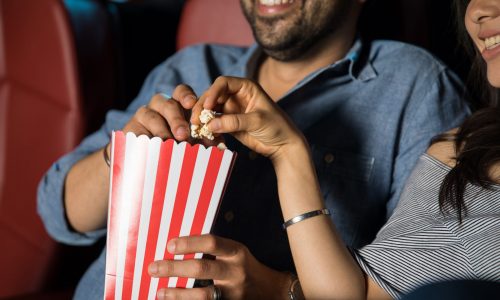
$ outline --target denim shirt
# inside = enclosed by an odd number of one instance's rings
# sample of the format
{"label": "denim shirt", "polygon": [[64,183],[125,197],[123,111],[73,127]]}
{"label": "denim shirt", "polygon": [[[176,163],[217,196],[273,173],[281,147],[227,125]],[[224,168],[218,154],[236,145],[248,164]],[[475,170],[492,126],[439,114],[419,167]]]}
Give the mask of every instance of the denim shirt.
{"label": "denim shirt", "polygon": [[[444,65],[422,49],[398,42],[386,41],[364,42],[359,38],[344,58],[310,74],[280,99],[278,103],[303,133],[309,142],[325,203],[332,213],[331,217],[344,241],[350,247],[360,247],[370,242],[396,206],[406,179],[420,155],[424,152],[433,136],[459,125],[470,112],[463,100],[463,87],[459,79]],[[146,80],[139,94],[126,111],[110,111],[102,128],[88,137],[72,152],[58,160],[49,170],[40,183],[38,193],[38,210],[48,231],[56,240],[73,245],[89,245],[105,235],[105,229],[83,234],[72,231],[66,221],[63,203],[63,189],[65,177],[71,167],[79,160],[108,144],[111,130],[121,130],[140,106],[147,104],[155,93],[171,94],[178,84],[187,83],[199,96],[220,75],[253,78],[262,52],[257,45],[247,48],[213,45],[198,45],[178,52],[154,69]],[[228,135],[226,141],[229,148],[239,153],[212,233],[242,242],[260,262],[279,270],[294,270],[286,234],[281,227],[283,220],[278,199],[275,173],[269,160],[249,150]],[[75,299],[101,299],[103,295],[105,249],[82,278]]]}

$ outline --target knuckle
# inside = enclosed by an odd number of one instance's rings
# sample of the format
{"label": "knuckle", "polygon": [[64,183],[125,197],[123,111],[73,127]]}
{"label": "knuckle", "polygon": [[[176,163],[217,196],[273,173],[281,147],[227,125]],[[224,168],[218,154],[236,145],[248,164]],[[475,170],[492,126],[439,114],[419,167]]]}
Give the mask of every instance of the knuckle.
{"label": "knuckle", "polygon": [[233,255],[238,262],[243,263],[246,259],[249,252],[247,248],[243,246],[237,246],[239,247],[235,247],[233,251]]}
{"label": "knuckle", "polygon": [[165,299],[178,300],[183,299],[182,295],[181,295],[174,289],[163,289],[163,298],[161,299]]}
{"label": "knuckle", "polygon": [[212,252],[217,250],[218,246],[218,242],[216,237],[212,235],[207,235],[206,238],[206,248],[208,252]]}
{"label": "knuckle", "polygon": [[242,80],[242,84],[246,87],[250,87],[254,85],[254,81],[250,79],[246,78],[243,78]]}
{"label": "knuckle", "polygon": [[174,273],[174,264],[169,261],[163,261],[159,264],[158,269],[158,273],[162,276],[167,276]]}
{"label": "knuckle", "polygon": [[244,245],[239,243],[233,247],[232,248],[230,254],[229,254],[235,262],[236,264],[241,265],[245,265],[247,261],[251,256],[251,254],[247,247]]}
{"label": "knuckle", "polygon": [[146,117],[149,110],[150,109],[144,106],[143,106],[141,107],[140,107],[134,115],[133,120],[139,123],[145,123],[143,122],[147,119]]}
{"label": "knuckle", "polygon": [[150,101],[150,105],[154,106],[155,105],[159,103],[160,102],[164,101],[164,97],[160,94],[159,93],[154,95],[153,96]]}
{"label": "knuckle", "polygon": [[240,286],[244,285],[247,281],[247,273],[242,269],[244,268],[240,268],[236,271],[235,272],[234,276],[234,280],[236,284],[236,285]]}
{"label": "knuckle", "polygon": [[144,106],[139,107],[137,111],[136,112],[135,116],[142,115],[149,111],[150,110],[147,106],[143,105]]}
{"label": "knuckle", "polygon": [[152,120],[156,120],[158,119],[158,115],[156,111],[149,109],[148,110],[144,112],[144,117],[147,119]]}
{"label": "knuckle", "polygon": [[196,262],[194,265],[194,274],[196,278],[204,279],[210,270],[210,266],[206,260],[196,260]]}
{"label": "knuckle", "polygon": [[178,103],[176,99],[173,100],[175,101],[166,101],[161,105],[162,109],[169,110],[177,108],[179,104]]}
{"label": "knuckle", "polygon": [[233,128],[236,129],[240,129],[241,127],[241,122],[239,118],[237,117],[236,117],[232,119],[233,124],[232,125]]}
{"label": "knuckle", "polygon": [[184,253],[190,247],[190,243],[189,239],[181,238],[179,238],[179,239],[175,241],[176,250],[181,253]]}
{"label": "knuckle", "polygon": [[192,89],[191,88],[189,85],[185,84],[180,84],[176,86],[175,90],[178,91],[182,91],[187,89],[188,90]]}

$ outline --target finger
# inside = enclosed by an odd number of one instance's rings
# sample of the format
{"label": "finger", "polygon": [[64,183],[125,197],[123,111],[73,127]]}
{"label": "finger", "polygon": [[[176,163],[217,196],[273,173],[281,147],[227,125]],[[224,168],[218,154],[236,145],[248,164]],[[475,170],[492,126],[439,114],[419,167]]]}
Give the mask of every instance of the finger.
{"label": "finger", "polygon": [[123,132],[126,133],[131,132],[135,134],[136,136],[145,135],[149,137],[153,137],[153,134],[146,129],[143,125],[138,122],[130,122],[123,128]]}
{"label": "finger", "polygon": [[199,299],[202,300],[213,299],[213,287],[209,286],[210,287],[196,288],[189,289],[175,288],[170,288],[162,289],[158,290],[157,295],[158,299],[166,299],[187,300],[191,300],[191,299],[195,300]]}
{"label": "finger", "polygon": [[187,260],[164,260],[152,262],[149,266],[148,271],[151,277],[186,277],[200,279],[227,279],[227,269],[226,264],[222,261],[207,259],[189,259]]}
{"label": "finger", "polygon": [[188,129],[189,125],[185,118],[184,111],[179,102],[172,100],[166,100],[160,95],[155,95],[151,101],[149,105],[150,108],[158,112],[166,121],[168,125],[173,136],[178,140],[185,140],[189,138],[189,133]]}
{"label": "finger", "polygon": [[190,121],[192,124],[200,125],[201,123],[201,121],[199,119],[200,115],[204,108],[204,97],[202,96],[192,108],[191,114]]}
{"label": "finger", "polygon": [[[153,110],[146,106],[142,106],[137,112],[134,117],[138,123],[142,125],[144,129],[148,130],[149,136],[157,136],[163,139],[171,138],[172,136],[170,130],[166,121],[157,111]],[[139,126],[136,126],[136,131],[137,129],[141,130]]]}
{"label": "finger", "polygon": [[241,249],[241,244],[238,243],[229,239],[219,237],[211,234],[197,236],[181,237],[170,240],[167,246],[168,251],[173,254],[180,254],[203,253],[215,256],[235,256]]}
{"label": "finger", "polygon": [[263,118],[262,114],[255,112],[244,114],[226,114],[214,119],[207,125],[209,130],[215,133],[223,133],[246,132],[250,132],[256,130],[262,126]]}
{"label": "finger", "polygon": [[234,77],[220,76],[214,82],[210,88],[203,94],[204,102],[204,108],[211,109],[216,105],[225,103],[232,96],[236,95],[238,100],[246,107],[251,100],[260,92],[261,94],[266,95],[264,91],[255,83],[247,79]]}
{"label": "finger", "polygon": [[196,104],[197,100],[197,99],[196,95],[191,87],[187,85],[183,84],[182,84],[180,85],[179,85],[175,88],[173,93],[172,98],[176,100],[181,104],[184,109],[192,109],[192,107]]}

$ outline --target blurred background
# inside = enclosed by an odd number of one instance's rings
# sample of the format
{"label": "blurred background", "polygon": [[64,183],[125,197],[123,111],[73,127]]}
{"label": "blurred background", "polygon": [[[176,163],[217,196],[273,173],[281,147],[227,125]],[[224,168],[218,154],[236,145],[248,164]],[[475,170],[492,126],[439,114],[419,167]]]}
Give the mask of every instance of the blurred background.
{"label": "blurred background", "polygon": [[[249,28],[241,13],[238,0],[158,0],[126,1],[94,0],[0,0],[0,299],[70,299],[79,278],[98,253],[104,242],[90,247],[73,247],[57,244],[48,237],[36,212],[36,187],[43,174],[56,159],[76,146],[84,136],[97,129],[102,124],[106,110],[112,108],[123,109],[134,99],[149,71],[177,50],[198,42],[214,42],[247,45],[253,41]],[[370,0],[365,8],[360,25],[361,34],[368,38],[381,38],[405,41],[427,49],[446,63],[465,80],[469,63],[462,50],[457,46],[451,0]]]}

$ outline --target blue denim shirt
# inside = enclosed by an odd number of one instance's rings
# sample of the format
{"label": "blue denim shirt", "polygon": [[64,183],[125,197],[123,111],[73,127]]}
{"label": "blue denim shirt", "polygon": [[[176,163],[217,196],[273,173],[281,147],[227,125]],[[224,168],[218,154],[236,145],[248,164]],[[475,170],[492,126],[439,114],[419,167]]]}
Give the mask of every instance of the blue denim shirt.
{"label": "blue denim shirt", "polygon": [[[459,125],[470,112],[463,101],[463,88],[461,82],[448,68],[425,51],[416,47],[397,42],[385,41],[364,42],[359,38],[344,59],[311,73],[277,102],[303,132],[309,142],[326,205],[332,213],[332,218],[346,244],[351,247],[360,247],[370,242],[396,206],[402,188],[419,155],[424,152],[433,136]],[[140,93],[126,111],[110,111],[102,128],[85,139],[79,147],[56,162],[41,181],[38,192],[38,209],[48,231],[56,240],[73,245],[89,245],[106,234],[105,229],[83,234],[72,231],[65,218],[63,202],[63,188],[65,177],[71,167],[79,160],[107,144],[112,130],[120,130],[140,106],[148,103],[153,95],[160,92],[171,94],[176,85],[183,83],[190,84],[197,94],[201,94],[220,75],[253,77],[262,52],[256,45],[249,48],[209,45],[198,45],[179,52],[154,69],[146,80]],[[231,137],[227,137],[227,146],[239,154],[212,233],[240,241],[246,245],[257,259],[269,266],[281,270],[294,270],[286,234],[281,227],[283,221],[278,200],[275,174],[269,160],[250,151]],[[105,253],[87,271],[79,285],[76,299],[101,299],[103,294]]]}

